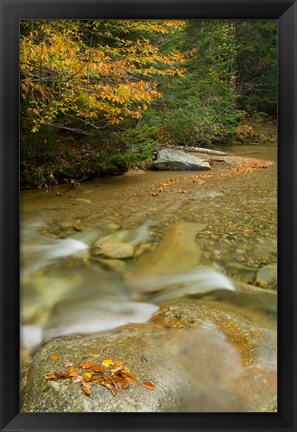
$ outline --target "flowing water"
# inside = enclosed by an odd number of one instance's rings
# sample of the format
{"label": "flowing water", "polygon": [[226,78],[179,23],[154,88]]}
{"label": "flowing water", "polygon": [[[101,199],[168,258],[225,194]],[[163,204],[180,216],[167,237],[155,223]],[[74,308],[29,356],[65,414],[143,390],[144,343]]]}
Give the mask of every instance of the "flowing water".
{"label": "flowing water", "polygon": [[[157,309],[160,302],[190,295],[203,295],[212,291],[230,293],[235,291],[236,282],[254,283],[257,271],[266,264],[276,264],[276,163],[269,167],[229,178],[212,177],[198,183],[208,172],[163,172],[135,170],[120,176],[82,182],[79,187],[72,189],[68,184],[50,188],[48,192],[41,190],[22,191],[21,196],[21,300],[22,346],[33,347],[52,338],[66,334],[95,333],[130,323],[146,323]],[[276,161],[276,147],[239,146],[222,150],[257,158]],[[213,169],[218,172],[227,171],[224,166]]]}

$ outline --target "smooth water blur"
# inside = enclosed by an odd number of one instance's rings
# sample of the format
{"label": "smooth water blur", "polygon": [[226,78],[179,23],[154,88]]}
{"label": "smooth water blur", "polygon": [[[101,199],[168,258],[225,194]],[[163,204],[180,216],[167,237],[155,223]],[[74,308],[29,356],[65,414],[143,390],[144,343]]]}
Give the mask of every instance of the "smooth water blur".
{"label": "smooth water blur", "polygon": [[[38,230],[47,228],[45,223],[33,223],[24,226],[21,252],[22,260],[21,279],[22,343],[24,347],[32,347],[52,338],[64,335],[94,333],[111,329],[130,323],[145,323],[158,309],[157,304],[161,301],[219,289],[235,290],[232,282],[224,275],[212,269],[198,267],[188,271],[161,274],[137,271],[133,262],[127,264],[123,273],[106,269],[92,255],[92,246],[96,238],[99,245],[112,241],[129,241],[132,246],[152,239],[148,231],[149,222],[130,230],[119,230],[106,236],[100,237],[100,231],[92,231],[78,234],[83,241],[72,238],[54,239],[41,234]],[[150,303],[135,300],[140,294],[158,291],[149,299]]]}
{"label": "smooth water blur", "polygon": [[[260,261],[265,262],[276,250],[274,210],[275,200],[269,189],[276,182],[275,171],[271,168],[263,196],[255,187],[248,188],[245,178],[238,177],[238,191],[228,191],[224,182],[222,187],[213,182],[203,188],[191,181],[194,172],[147,172],[137,171],[118,177],[113,177],[82,183],[80,187],[74,190],[65,185],[60,186],[60,195],[56,196],[53,191],[26,191],[21,194],[21,312],[23,346],[33,347],[54,337],[75,333],[95,333],[130,323],[145,323],[157,310],[160,302],[191,295],[197,295],[217,290],[234,291],[234,281],[242,272],[253,273]],[[200,224],[206,227],[197,238],[190,236],[188,249],[167,240],[162,250],[163,257],[170,256],[170,268],[158,270],[159,257],[156,246],[161,244],[173,224],[180,221],[184,223]],[[276,160],[276,147],[241,146],[222,149],[236,153],[251,153],[246,156]],[[191,180],[185,183],[186,193],[178,184],[166,189],[168,183],[172,178]],[[193,258],[197,254],[197,266],[192,264]],[[236,228],[240,234],[247,231],[250,235],[238,236]],[[145,267],[138,264],[143,261],[147,263]],[[119,247],[123,256],[118,257]],[[151,268],[150,262],[156,262]]]}
{"label": "smooth water blur", "polygon": [[210,268],[197,267],[184,272],[175,272],[174,270],[170,273],[140,273],[132,274],[132,278],[127,277],[129,285],[136,292],[153,292],[158,291],[157,295],[153,296],[154,301],[159,302],[169,300],[187,295],[203,293],[218,289],[235,290],[234,286],[231,280],[221,273]]}

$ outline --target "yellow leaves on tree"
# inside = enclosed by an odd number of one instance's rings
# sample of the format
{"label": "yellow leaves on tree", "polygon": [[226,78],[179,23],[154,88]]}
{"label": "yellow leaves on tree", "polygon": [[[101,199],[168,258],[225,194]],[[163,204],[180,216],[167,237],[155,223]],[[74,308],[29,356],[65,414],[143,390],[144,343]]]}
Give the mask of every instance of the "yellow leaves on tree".
{"label": "yellow leaves on tree", "polygon": [[[179,67],[184,61],[183,55],[177,51],[164,55],[147,37],[153,33],[166,34],[173,31],[180,31],[184,25],[184,21],[164,20],[140,21],[136,20],[102,21],[98,20],[79,24],[75,21],[36,21],[34,30],[22,36],[20,45],[21,61],[21,96],[26,115],[31,119],[33,126],[32,130],[37,131],[41,125],[50,125],[61,117],[69,119],[75,118],[95,126],[96,121],[103,121],[113,124],[117,124],[123,121],[125,117],[140,118],[143,112],[152,101],[162,97],[153,78],[162,75],[181,75],[184,71]],[[111,40],[110,44],[105,42]]]}

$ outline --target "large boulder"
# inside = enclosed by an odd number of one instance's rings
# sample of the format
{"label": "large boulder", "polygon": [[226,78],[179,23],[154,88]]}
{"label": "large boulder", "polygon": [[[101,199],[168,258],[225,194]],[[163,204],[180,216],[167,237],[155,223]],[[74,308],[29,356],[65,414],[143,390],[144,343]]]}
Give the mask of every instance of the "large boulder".
{"label": "large boulder", "polygon": [[[27,376],[28,380],[22,399],[22,412],[28,412],[212,412],[257,412],[266,411],[275,398],[277,381],[276,366],[277,359],[276,348],[276,321],[271,319],[271,315],[220,302],[214,302],[206,300],[179,300],[164,303],[148,324],[134,324],[92,336],[71,336],[59,338],[51,341],[38,351],[34,358]],[[138,380],[130,383],[127,389],[119,388],[114,395],[106,383],[102,385],[93,381],[92,373],[86,374],[86,369],[81,366],[88,364],[101,365],[104,360],[113,361],[119,358]],[[58,371],[70,371],[71,366],[82,376],[90,390],[84,389],[80,379],[45,379]]]}
{"label": "large boulder", "polygon": [[158,154],[157,159],[153,163],[154,168],[160,170],[207,170],[212,169],[207,161],[196,156],[191,155],[176,149],[168,148],[166,149],[162,149]]}

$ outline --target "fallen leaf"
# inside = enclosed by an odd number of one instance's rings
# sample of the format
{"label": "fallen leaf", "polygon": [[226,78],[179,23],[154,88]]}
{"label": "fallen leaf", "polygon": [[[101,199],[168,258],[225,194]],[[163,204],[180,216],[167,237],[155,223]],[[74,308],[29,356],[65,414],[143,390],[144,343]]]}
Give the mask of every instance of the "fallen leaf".
{"label": "fallen leaf", "polygon": [[64,365],[65,367],[69,367],[73,366],[73,363],[69,361],[65,362]]}
{"label": "fallen leaf", "polygon": [[71,376],[71,375],[70,371],[60,371],[55,374],[58,374],[59,378],[66,379],[70,378]]}
{"label": "fallen leaf", "polygon": [[125,379],[120,376],[116,375],[114,375],[113,378],[113,380],[116,386],[116,388],[124,389],[128,389],[129,388],[129,384],[128,383]]}
{"label": "fallen leaf", "polygon": [[146,389],[153,390],[155,389],[155,387],[153,383],[145,381],[146,382],[142,382],[142,386],[146,388]]}
{"label": "fallen leaf", "polygon": [[86,363],[84,364],[80,364],[79,366],[83,369],[89,369],[93,366],[95,365],[92,363]]}
{"label": "fallen leaf", "polygon": [[73,367],[71,367],[69,371],[69,377],[71,377],[76,378],[74,377],[78,376],[79,373],[77,369]]}
{"label": "fallen leaf", "polygon": [[102,382],[105,378],[101,375],[99,376],[95,376],[94,375],[93,380],[92,382],[94,383],[101,384]]}
{"label": "fallen leaf", "polygon": [[53,354],[52,355],[52,359],[56,361],[60,358],[60,355],[56,353],[55,353]]}
{"label": "fallen leaf", "polygon": [[75,376],[77,377],[72,378],[72,382],[75,383],[81,383],[82,381],[82,376],[80,375]]}
{"label": "fallen leaf", "polygon": [[123,367],[124,365],[123,366],[123,361],[118,359],[117,359],[115,360],[114,361],[114,366],[119,367]]}
{"label": "fallen leaf", "polygon": [[70,377],[69,371],[57,371],[55,372],[49,373],[45,375],[45,379],[49,380],[66,379]]}
{"label": "fallen leaf", "polygon": [[117,392],[116,393],[116,388],[114,384],[111,382],[110,378],[108,378],[100,383],[102,384],[102,385],[108,388],[112,392],[113,396],[115,396]]}
{"label": "fallen leaf", "polygon": [[91,393],[91,387],[88,385],[83,384],[82,387],[83,392],[87,395],[90,395]]}
{"label": "fallen leaf", "polygon": [[123,367],[120,366],[116,367],[112,369],[110,370],[112,371],[110,371],[112,375],[113,375],[118,372],[122,370],[122,368]]}
{"label": "fallen leaf", "polygon": [[93,376],[91,372],[87,372],[83,374],[82,379],[87,382],[92,381],[93,377]]}
{"label": "fallen leaf", "polygon": [[114,361],[110,359],[105,359],[107,360],[103,360],[102,363],[103,366],[108,367],[112,365],[114,365]]}
{"label": "fallen leaf", "polygon": [[134,375],[133,374],[121,371],[120,373],[119,371],[120,376],[122,376],[127,382],[132,383],[137,381],[137,377]]}
{"label": "fallen leaf", "polygon": [[98,365],[94,365],[91,367],[89,368],[94,372],[98,373],[102,373],[105,372],[105,367],[103,366]]}
{"label": "fallen leaf", "polygon": [[129,368],[127,366],[123,366],[122,369],[122,371],[129,374],[131,372]]}
{"label": "fallen leaf", "polygon": [[56,373],[49,373],[45,375],[45,379],[48,380],[53,380],[58,379],[58,375],[57,377]]}

